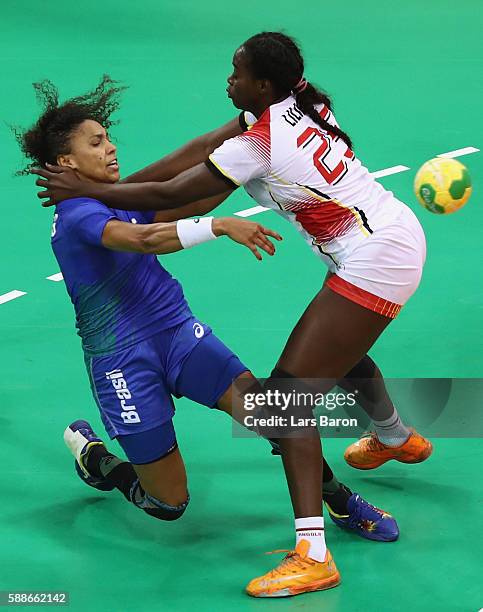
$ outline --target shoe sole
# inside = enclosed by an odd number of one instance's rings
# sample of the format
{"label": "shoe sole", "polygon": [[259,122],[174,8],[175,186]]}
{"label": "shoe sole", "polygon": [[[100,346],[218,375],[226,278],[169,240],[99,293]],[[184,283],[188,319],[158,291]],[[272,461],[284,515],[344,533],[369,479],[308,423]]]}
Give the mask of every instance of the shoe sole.
{"label": "shoe sole", "polygon": [[374,535],[372,536],[369,531],[367,534],[365,534],[357,529],[353,529],[345,525],[339,523],[333,518],[329,511],[329,515],[334,525],[343,530],[350,533],[353,533],[358,536],[372,541],[391,542],[396,541],[399,537],[400,533],[389,535],[387,537]]}
{"label": "shoe sole", "polygon": [[90,476],[82,462],[82,457],[85,456],[90,448],[96,445],[104,445],[102,441],[90,441],[81,434],[79,430],[73,431],[70,426],[65,429],[63,437],[66,445],[69,450],[82,471],[84,472],[86,476]]}
{"label": "shoe sole", "polygon": [[429,458],[432,454],[433,450],[432,444],[430,444],[421,454],[420,456],[415,459],[410,460],[406,460],[401,458],[396,458],[396,460],[402,463],[413,464],[422,462]]}
{"label": "shoe sole", "polygon": [[74,430],[71,427],[80,423],[90,428],[89,422],[82,420],[78,420],[67,427],[64,431],[64,442],[71,453],[74,457],[74,464],[75,470],[80,479],[87,485],[101,491],[112,491],[115,487],[104,480],[99,479],[91,475],[83,464],[83,459],[91,447],[98,445],[105,446],[101,439],[90,441],[82,435],[78,429]]}
{"label": "shoe sole", "polygon": [[394,460],[402,463],[409,464],[414,464],[423,462],[431,456],[433,450],[432,445],[430,447],[425,449],[420,455],[414,459],[405,459],[401,457],[390,457],[368,464],[357,464],[352,462],[344,457],[347,464],[356,469],[364,470],[368,470],[377,468],[389,461]]}
{"label": "shoe sole", "polygon": [[391,459],[386,459],[376,463],[366,464],[357,464],[345,459],[346,463],[353,468],[361,470],[370,470],[379,467]]}
{"label": "shoe sole", "polygon": [[301,587],[289,587],[270,593],[253,594],[247,591],[248,595],[257,598],[272,598],[289,597],[311,592],[331,589],[336,587],[341,583],[341,579],[339,573],[330,578],[315,582],[309,585]]}
{"label": "shoe sole", "polygon": [[370,535],[365,535],[359,531],[342,525],[340,525],[334,522],[335,525],[341,529],[349,533],[352,533],[364,539],[372,541],[378,541],[387,543],[392,542],[398,540],[400,534],[389,536],[391,537],[379,537],[381,536],[373,537]]}

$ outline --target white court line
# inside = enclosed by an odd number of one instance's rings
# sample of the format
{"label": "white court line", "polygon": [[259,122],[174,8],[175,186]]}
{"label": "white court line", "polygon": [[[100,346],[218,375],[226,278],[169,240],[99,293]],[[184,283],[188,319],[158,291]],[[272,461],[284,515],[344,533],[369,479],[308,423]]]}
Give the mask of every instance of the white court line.
{"label": "white court line", "polygon": [[45,278],[48,280],[50,280],[55,282],[59,282],[63,280],[63,276],[61,272],[60,272],[47,277]]}
{"label": "white court line", "polygon": [[472,153],[479,152],[479,149],[474,147],[467,147],[437,155],[437,157],[452,158]]}
{"label": "white court line", "polygon": [[254,215],[271,209],[268,208],[263,206],[256,206],[251,208],[250,208],[236,212],[234,214],[241,217],[246,217]]}
{"label": "white court line", "polygon": [[410,168],[406,166],[402,165],[396,165],[398,166],[391,167],[377,171],[373,172],[370,174],[376,178],[378,178],[395,174],[401,172],[409,170]]}
{"label": "white court line", "polygon": [[17,290],[13,290],[0,296],[0,304],[3,304],[10,301],[20,297],[27,294],[26,293],[26,292],[19,291]]}

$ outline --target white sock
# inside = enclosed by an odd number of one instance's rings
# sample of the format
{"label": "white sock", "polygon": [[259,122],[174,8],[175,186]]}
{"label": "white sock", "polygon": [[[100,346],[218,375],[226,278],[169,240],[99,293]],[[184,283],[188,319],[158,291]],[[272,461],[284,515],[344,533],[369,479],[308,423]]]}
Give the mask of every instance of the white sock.
{"label": "white sock", "polygon": [[295,519],[296,539],[296,547],[301,540],[307,540],[310,544],[308,555],[311,559],[322,562],[325,560],[326,552],[327,548],[326,547],[324,531],[324,519],[321,517],[308,517]]}
{"label": "white sock", "polygon": [[401,446],[409,437],[411,432],[409,430],[401,421],[397,411],[394,407],[394,412],[389,418],[382,421],[378,421],[374,420],[373,422],[378,439],[385,445],[395,447]]}

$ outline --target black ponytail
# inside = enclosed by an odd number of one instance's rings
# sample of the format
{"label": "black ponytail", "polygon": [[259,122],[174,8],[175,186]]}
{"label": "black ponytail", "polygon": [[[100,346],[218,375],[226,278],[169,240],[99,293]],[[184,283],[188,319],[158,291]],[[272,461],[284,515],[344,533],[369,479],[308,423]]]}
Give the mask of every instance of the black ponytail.
{"label": "black ponytail", "polygon": [[332,125],[320,116],[315,107],[315,105],[322,103],[331,111],[331,102],[327,94],[316,89],[312,84],[308,82],[306,88],[302,91],[295,94],[296,103],[301,112],[310,117],[311,120],[326,131],[341,138],[345,142],[349,148],[352,148],[352,142],[350,137],[336,125]]}
{"label": "black ponytail", "polygon": [[294,39],[279,32],[262,32],[250,38],[242,45],[248,56],[252,73],[257,78],[267,78],[272,84],[276,92],[281,96],[291,93],[295,96],[297,107],[315,123],[328,132],[340,138],[352,149],[352,142],[349,136],[337,126],[331,124],[320,116],[315,106],[323,103],[330,111],[332,107],[330,97],[310,83],[305,83],[297,92],[297,86],[303,77],[304,71],[304,61],[300,49]]}

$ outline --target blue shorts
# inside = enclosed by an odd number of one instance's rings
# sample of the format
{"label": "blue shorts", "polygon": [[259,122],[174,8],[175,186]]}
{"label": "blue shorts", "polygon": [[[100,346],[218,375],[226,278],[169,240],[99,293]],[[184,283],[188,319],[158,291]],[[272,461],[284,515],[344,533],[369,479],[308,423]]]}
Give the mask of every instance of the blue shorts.
{"label": "blue shorts", "polygon": [[186,397],[202,405],[213,407],[237,377],[249,369],[212,332],[208,327],[193,317],[174,327],[163,331],[120,352],[106,356],[90,357],[85,359],[93,394],[100,411],[102,421],[110,438],[117,438],[132,463],[149,463],[165,455],[176,443],[171,421],[174,414],[174,405],[172,397]]}

